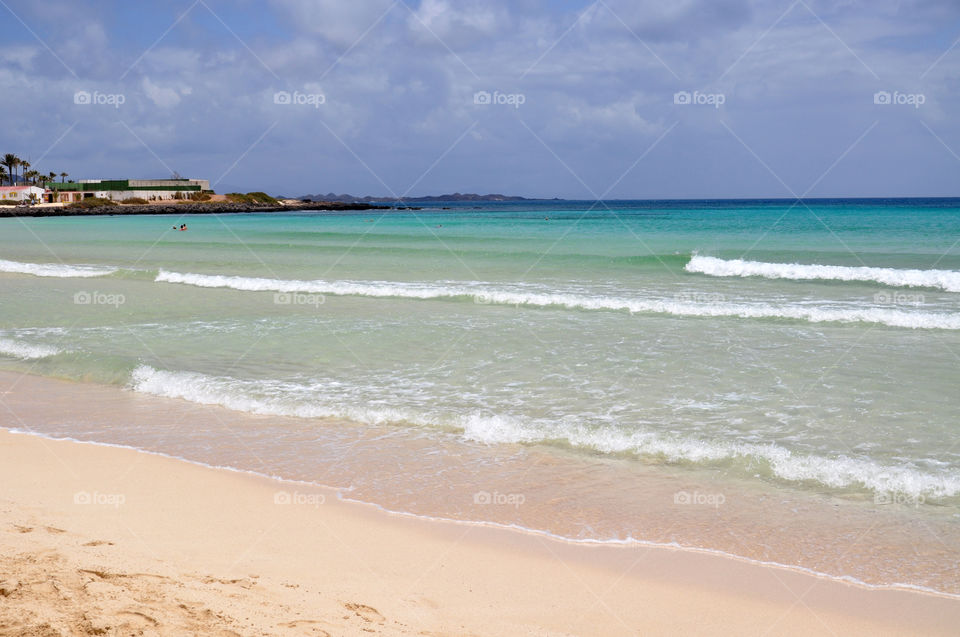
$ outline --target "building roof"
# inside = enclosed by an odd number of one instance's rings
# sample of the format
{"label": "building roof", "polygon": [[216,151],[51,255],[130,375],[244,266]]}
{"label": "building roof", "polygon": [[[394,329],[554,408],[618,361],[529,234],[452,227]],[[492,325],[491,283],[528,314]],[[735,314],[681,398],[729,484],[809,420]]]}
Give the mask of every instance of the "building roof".
{"label": "building roof", "polygon": [[35,188],[42,190],[44,189],[37,186],[29,185],[23,185],[21,186],[6,186],[0,187],[0,192],[9,192],[20,191]]}

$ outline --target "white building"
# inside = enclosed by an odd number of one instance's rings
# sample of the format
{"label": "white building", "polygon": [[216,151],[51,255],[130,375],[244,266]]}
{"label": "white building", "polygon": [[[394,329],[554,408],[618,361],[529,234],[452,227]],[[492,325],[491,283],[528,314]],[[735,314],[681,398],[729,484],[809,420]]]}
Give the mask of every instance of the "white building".
{"label": "white building", "polygon": [[0,187],[0,201],[32,202],[37,203],[42,202],[45,191],[44,189],[36,186],[7,186],[5,187]]}
{"label": "white building", "polygon": [[48,183],[48,199],[53,202],[70,203],[93,197],[108,199],[120,202],[132,198],[140,198],[151,201],[178,199],[186,199],[193,195],[208,191],[210,187],[208,180],[178,178],[174,179],[140,180],[90,179],[66,183]]}

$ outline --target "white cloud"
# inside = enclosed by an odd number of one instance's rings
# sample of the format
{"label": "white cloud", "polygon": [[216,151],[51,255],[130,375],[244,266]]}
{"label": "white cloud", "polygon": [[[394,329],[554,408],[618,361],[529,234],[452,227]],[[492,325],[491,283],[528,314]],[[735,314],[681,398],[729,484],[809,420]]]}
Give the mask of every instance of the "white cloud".
{"label": "white cloud", "polygon": [[180,104],[182,95],[188,95],[193,91],[188,87],[183,87],[175,88],[167,86],[160,86],[151,81],[147,76],[141,81],[141,86],[144,92],[151,101],[157,106],[161,108],[171,108]]}
{"label": "white cloud", "polygon": [[[273,4],[284,10],[292,19],[298,29],[306,30],[319,35],[331,42],[341,46],[351,46],[376,24],[393,4],[390,0],[370,0],[345,2],[341,0],[272,0]],[[401,7],[395,7],[394,11],[403,11]]]}

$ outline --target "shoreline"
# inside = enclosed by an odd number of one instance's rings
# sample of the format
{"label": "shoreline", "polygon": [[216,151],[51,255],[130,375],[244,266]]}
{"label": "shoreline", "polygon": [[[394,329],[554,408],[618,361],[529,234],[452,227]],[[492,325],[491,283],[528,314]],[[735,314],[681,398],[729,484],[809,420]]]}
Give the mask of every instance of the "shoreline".
{"label": "shoreline", "polygon": [[[424,629],[463,634],[652,634],[711,633],[846,634],[948,634],[960,619],[960,601],[917,591],[871,589],[811,575],[668,547],[577,546],[507,529],[451,524],[392,515],[333,497],[332,490],[287,482],[96,443],[74,442],[0,430],[0,474],[4,533],[0,535],[6,606],[55,627],[69,624],[71,611],[81,612],[92,630],[179,627],[199,631],[228,627],[237,634],[302,634],[308,626],[330,634],[415,634]],[[92,597],[80,608],[59,596],[43,595],[28,576],[29,562],[42,563],[59,592],[70,587],[71,578]],[[201,603],[214,612],[188,618],[183,608]],[[152,602],[137,601],[144,587],[151,588]],[[341,545],[333,552],[324,550],[324,537]],[[0,610],[0,627],[13,620]],[[108,609],[119,598],[126,608]]]}
{"label": "shoreline", "polygon": [[254,470],[211,464],[162,452],[116,443],[56,436],[10,427],[0,426],[0,432],[16,436],[31,436],[53,442],[63,442],[130,451],[186,464],[203,469],[226,472],[285,485],[291,485],[331,492],[339,502],[352,506],[363,507],[384,515],[433,524],[473,527],[508,533],[515,533],[570,546],[665,550],[699,554],[765,568],[770,568],[870,591],[879,591],[912,593],[960,602],[960,595],[913,584],[871,584],[850,575],[834,575],[801,566],[757,559],[720,550],[672,543],[638,539],[610,540],[568,537],[544,530],[513,524],[427,515],[390,509],[381,504],[345,497],[343,489],[330,485],[261,473]]}
{"label": "shoreline", "polygon": [[156,457],[205,469],[230,473],[280,484],[323,490],[332,493],[338,501],[348,505],[366,508],[385,516],[403,518],[428,524],[450,525],[481,528],[499,532],[519,534],[575,547],[580,547],[665,550],[704,555],[763,568],[771,568],[857,588],[867,591],[912,593],[960,602],[960,595],[917,585],[904,583],[872,584],[848,575],[834,575],[801,566],[757,559],[716,549],[637,539],[612,540],[566,537],[546,530],[490,521],[469,520],[421,514],[388,508],[379,503],[345,497],[343,489],[329,485],[279,476],[228,466],[214,465],[158,451],[154,451],[123,444],[54,436],[38,432],[0,426],[0,434],[30,436],[53,442],[59,442],[119,449]]}
{"label": "shoreline", "polygon": [[[204,467],[310,487],[332,489],[344,500],[386,515],[467,528],[474,526],[525,535],[570,546],[687,551],[876,590],[915,591],[957,600],[956,575],[949,567],[957,553],[947,547],[955,533],[939,523],[904,517],[899,507],[880,510],[865,508],[856,502],[822,501],[818,496],[765,491],[732,483],[718,486],[713,477],[642,470],[621,474],[617,463],[600,465],[534,448],[462,447],[460,443],[408,444],[392,435],[396,430],[329,421],[251,414],[223,407],[125,390],[121,387],[12,372],[0,372],[0,403],[9,413],[30,415],[5,427],[53,439],[131,450]],[[524,494],[524,507],[476,507],[476,489]],[[676,506],[677,491],[727,494],[724,508]],[[282,431],[292,444],[301,439],[300,462],[277,462],[269,438]],[[618,519],[629,524],[633,532],[606,537],[601,528],[614,529]],[[452,480],[450,488],[436,489],[437,470]],[[576,532],[586,522],[595,531],[585,536]],[[496,470],[465,469],[477,461]],[[377,470],[386,461],[395,467],[391,472]],[[939,544],[926,541],[932,533],[941,539]],[[439,462],[420,462],[424,454]],[[591,511],[584,518],[575,508]],[[607,495],[615,485],[618,496]]]}
{"label": "shoreline", "polygon": [[278,212],[391,210],[391,207],[364,203],[323,202],[296,204],[256,204],[221,202],[208,203],[204,202],[195,203],[165,203],[106,206],[85,209],[64,207],[20,208],[13,206],[0,206],[0,218],[33,217],[147,215],[189,215]]}

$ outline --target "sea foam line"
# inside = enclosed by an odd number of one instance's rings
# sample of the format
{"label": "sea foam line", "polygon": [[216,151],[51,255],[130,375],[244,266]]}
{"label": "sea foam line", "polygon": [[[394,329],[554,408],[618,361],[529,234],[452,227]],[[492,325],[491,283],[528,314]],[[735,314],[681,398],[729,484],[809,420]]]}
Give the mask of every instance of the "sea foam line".
{"label": "sea foam line", "polygon": [[904,328],[960,330],[960,314],[911,311],[889,308],[849,308],[760,303],[698,302],[679,299],[650,299],[607,296],[592,296],[576,293],[543,292],[497,288],[481,284],[418,283],[378,281],[362,282],[355,281],[289,280],[172,272],[161,270],[156,277],[157,282],[177,283],[209,288],[226,288],[245,291],[297,292],[341,296],[357,296],[418,299],[469,298],[480,304],[520,305],[588,310],[612,310],[694,317],[720,317],[766,319],[791,319],[811,322],[872,323]]}
{"label": "sea foam line", "polygon": [[577,545],[622,546],[641,546],[713,555],[752,564],[802,573],[828,580],[838,581],[871,590],[906,590],[945,598],[960,599],[960,595],[909,583],[869,583],[849,575],[832,574],[797,565],[757,559],[710,548],[682,544],[674,541],[666,542],[640,539],[630,536],[626,538],[593,538],[571,537],[519,524],[455,518],[408,512],[389,508],[375,502],[346,497],[353,487],[336,487],[318,482],[294,479],[249,469],[209,463],[181,456],[125,444],[105,442],[44,433],[33,430],[13,428],[5,428],[11,435],[22,435],[54,441],[60,441],[97,447],[121,449],[172,460],[208,469],[258,477],[285,484],[298,485],[332,491],[339,500],[352,504],[370,507],[387,515],[451,524],[492,528],[544,537],[554,541]]}
{"label": "sea foam line", "polygon": [[861,487],[879,494],[904,494],[914,499],[952,497],[960,493],[960,472],[929,473],[912,467],[885,465],[869,459],[798,454],[776,444],[754,444],[735,441],[713,441],[681,437],[667,437],[653,430],[627,431],[614,425],[599,428],[579,426],[569,421],[561,423],[479,411],[455,416],[425,413],[399,408],[382,409],[357,406],[355,400],[325,396],[320,388],[313,390],[311,386],[210,376],[198,373],[160,370],[144,365],[133,371],[130,388],[139,392],[258,414],[310,418],[341,418],[372,425],[403,423],[418,426],[452,428],[461,432],[466,439],[487,444],[562,441],[573,447],[609,454],[628,453],[703,464],[738,459],[754,460],[767,464],[774,475],[790,482],[812,481],[834,488]]}
{"label": "sea foam line", "polygon": [[0,338],[0,354],[26,360],[41,359],[56,355],[61,351],[56,348],[51,346],[31,344],[13,340]]}
{"label": "sea foam line", "polygon": [[0,271],[13,273],[28,274],[43,277],[72,278],[87,278],[105,276],[115,273],[117,269],[92,266],[56,264],[47,263],[43,264],[25,263],[0,259]]}
{"label": "sea foam line", "polygon": [[951,292],[960,292],[960,272],[947,270],[928,270],[887,268],[787,263],[770,263],[738,259],[728,260],[708,256],[694,255],[685,267],[685,271],[719,277],[761,277],[773,279],[851,281],[873,282],[896,287],[919,287],[939,289]]}

